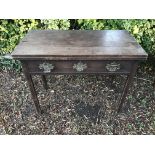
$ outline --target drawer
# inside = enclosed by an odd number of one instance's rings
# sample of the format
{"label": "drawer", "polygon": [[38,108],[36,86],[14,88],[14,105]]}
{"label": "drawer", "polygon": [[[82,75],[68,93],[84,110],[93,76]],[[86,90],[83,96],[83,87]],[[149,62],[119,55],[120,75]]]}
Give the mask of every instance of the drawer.
{"label": "drawer", "polygon": [[87,61],[81,60],[83,61],[73,60],[68,61],[66,60],[56,61],[52,60],[48,61],[36,60],[28,60],[30,61],[26,61],[30,73],[43,73],[47,74],[52,73],[129,73],[131,70],[131,68],[134,63],[133,61],[101,61],[91,60]]}

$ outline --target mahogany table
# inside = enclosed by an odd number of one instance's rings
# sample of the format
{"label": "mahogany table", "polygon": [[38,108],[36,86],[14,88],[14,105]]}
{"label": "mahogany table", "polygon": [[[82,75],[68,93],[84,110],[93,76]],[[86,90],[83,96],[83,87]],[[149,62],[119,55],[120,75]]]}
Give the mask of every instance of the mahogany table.
{"label": "mahogany table", "polygon": [[118,74],[126,74],[127,77],[122,94],[119,102],[117,111],[119,112],[121,110],[130,85],[137,68],[137,64],[141,61],[147,59],[147,54],[131,35],[125,30],[32,30],[25,36],[17,46],[13,52],[12,55],[13,58],[21,61],[24,73],[27,79],[32,96],[37,112],[41,114],[41,110],[34,85],[32,75],[37,74],[41,75],[42,77],[44,88],[47,89],[47,83],[45,75],[50,74],[111,74],[109,75]]}

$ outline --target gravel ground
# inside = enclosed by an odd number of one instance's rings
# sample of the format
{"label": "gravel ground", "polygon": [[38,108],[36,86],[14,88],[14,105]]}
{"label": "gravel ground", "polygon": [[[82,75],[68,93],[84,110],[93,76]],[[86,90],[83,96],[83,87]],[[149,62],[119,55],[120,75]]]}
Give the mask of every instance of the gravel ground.
{"label": "gravel ground", "polygon": [[34,76],[34,81],[37,88],[38,96],[43,112],[42,116],[37,115],[32,101],[30,92],[27,83],[23,74],[18,74],[14,72],[2,71],[0,73],[0,134],[20,134],[24,135],[35,134],[100,134],[104,135],[108,134],[120,134],[118,135],[127,134],[155,134],[155,91],[152,85],[155,75],[138,70],[133,82],[133,86],[130,90],[125,103],[129,106],[128,111],[125,107],[125,111],[115,116],[115,110],[117,107],[118,100],[121,93],[124,82],[125,76],[116,76],[112,84],[111,77],[107,76],[83,75],[63,75],[47,76],[49,88],[47,91],[43,89],[41,78],[38,76]]}

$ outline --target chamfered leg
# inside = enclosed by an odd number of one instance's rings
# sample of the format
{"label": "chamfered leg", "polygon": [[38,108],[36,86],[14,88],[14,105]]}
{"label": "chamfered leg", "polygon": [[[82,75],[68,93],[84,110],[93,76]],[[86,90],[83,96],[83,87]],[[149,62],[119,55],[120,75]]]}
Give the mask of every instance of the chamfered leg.
{"label": "chamfered leg", "polygon": [[28,71],[27,65],[24,63],[22,63],[23,70],[28,83],[29,87],[32,97],[34,103],[37,111],[39,115],[40,113],[41,115],[41,110],[37,96],[37,92],[36,92],[33,81],[32,76]]}
{"label": "chamfered leg", "polygon": [[45,76],[46,75],[41,75],[42,81],[43,83],[43,87],[47,90],[48,89],[47,80]]}
{"label": "chamfered leg", "polygon": [[118,108],[117,112],[119,113],[122,109],[122,107],[124,103],[127,93],[129,89],[129,87],[131,84],[133,80],[133,78],[136,72],[137,68],[137,63],[135,63],[132,68],[130,73],[127,77],[123,90],[123,92],[120,99]]}

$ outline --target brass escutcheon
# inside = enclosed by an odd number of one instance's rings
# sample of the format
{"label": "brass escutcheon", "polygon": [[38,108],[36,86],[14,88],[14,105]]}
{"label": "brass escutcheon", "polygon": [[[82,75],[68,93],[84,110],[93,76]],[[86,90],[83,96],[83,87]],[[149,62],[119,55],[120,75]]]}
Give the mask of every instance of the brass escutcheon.
{"label": "brass escutcheon", "polygon": [[54,67],[53,64],[44,62],[45,63],[43,63],[39,65],[39,69],[43,69],[43,72],[46,73],[50,73],[52,69],[53,71]]}
{"label": "brass escutcheon", "polygon": [[74,69],[79,72],[80,72],[87,68],[87,65],[82,63],[83,62],[78,62],[78,63],[73,65],[73,69]]}
{"label": "brass escutcheon", "polygon": [[117,62],[113,62],[111,63],[106,65],[106,69],[111,72],[116,72],[114,71],[120,70],[120,64],[116,63]]}

